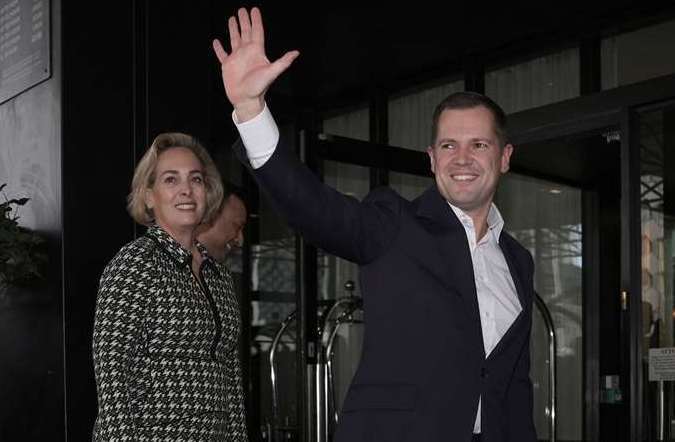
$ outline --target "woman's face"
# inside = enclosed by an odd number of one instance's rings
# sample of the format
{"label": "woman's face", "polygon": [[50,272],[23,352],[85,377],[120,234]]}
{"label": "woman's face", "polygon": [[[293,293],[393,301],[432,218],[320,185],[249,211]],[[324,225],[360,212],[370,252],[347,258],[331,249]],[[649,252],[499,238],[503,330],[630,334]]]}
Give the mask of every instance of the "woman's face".
{"label": "woman's face", "polygon": [[146,205],[153,211],[156,223],[174,237],[192,230],[201,222],[204,215],[206,203],[206,191],[203,167],[199,160],[191,150],[181,147],[174,147],[162,152],[159,156],[155,171],[155,180],[153,186],[146,190]]}

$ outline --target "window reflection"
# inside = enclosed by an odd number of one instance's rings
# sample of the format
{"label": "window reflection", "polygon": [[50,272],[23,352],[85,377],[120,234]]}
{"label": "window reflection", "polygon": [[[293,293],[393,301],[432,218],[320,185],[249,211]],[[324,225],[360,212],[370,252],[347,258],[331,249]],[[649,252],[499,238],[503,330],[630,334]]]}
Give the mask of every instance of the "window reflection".
{"label": "window reflection", "polygon": [[[495,200],[505,220],[505,229],[530,251],[535,263],[535,288],[550,310],[555,328],[557,341],[556,354],[559,374],[557,385],[558,436],[560,440],[582,440],[583,387],[582,256],[581,193],[579,189],[511,173],[503,178]],[[548,395],[549,369],[547,331],[542,317],[535,308],[531,341],[531,377],[533,381],[535,404],[535,423],[539,439],[548,439]]]}

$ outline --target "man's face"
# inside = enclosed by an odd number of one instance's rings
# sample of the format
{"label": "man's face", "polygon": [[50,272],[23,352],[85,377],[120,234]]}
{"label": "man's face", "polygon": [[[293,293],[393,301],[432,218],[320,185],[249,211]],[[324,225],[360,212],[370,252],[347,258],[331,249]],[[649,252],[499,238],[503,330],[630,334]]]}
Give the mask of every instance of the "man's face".
{"label": "man's face", "polygon": [[235,247],[241,247],[243,243],[243,230],[245,226],[247,218],[247,214],[246,209],[243,203],[237,196],[231,195],[228,199],[219,217],[219,228],[222,234],[228,249]]}
{"label": "man's face", "polygon": [[218,259],[225,256],[233,247],[240,247],[243,243],[243,230],[245,226],[247,218],[247,214],[246,209],[242,201],[236,195],[230,195],[221,211],[208,229],[199,234],[198,239],[204,244],[211,255]]}
{"label": "man's face", "polygon": [[439,191],[447,201],[470,215],[481,214],[486,215],[497,187],[500,175],[508,171],[510,158],[513,148],[509,143],[502,148],[494,126],[494,119],[490,111],[482,106],[464,109],[448,109],[442,112],[439,119],[435,143],[427,149],[431,165]]}

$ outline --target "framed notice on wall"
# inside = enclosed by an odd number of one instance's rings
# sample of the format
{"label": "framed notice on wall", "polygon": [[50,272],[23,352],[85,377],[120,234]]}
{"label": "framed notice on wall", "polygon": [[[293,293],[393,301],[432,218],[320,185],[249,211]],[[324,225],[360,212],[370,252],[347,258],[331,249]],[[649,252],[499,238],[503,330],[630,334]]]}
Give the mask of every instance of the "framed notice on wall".
{"label": "framed notice on wall", "polygon": [[18,95],[35,85],[49,78],[51,74],[50,53],[50,7],[49,0],[0,0],[0,104]]}
{"label": "framed notice on wall", "polygon": [[667,348],[649,348],[649,381],[675,381],[675,348],[671,347]]}

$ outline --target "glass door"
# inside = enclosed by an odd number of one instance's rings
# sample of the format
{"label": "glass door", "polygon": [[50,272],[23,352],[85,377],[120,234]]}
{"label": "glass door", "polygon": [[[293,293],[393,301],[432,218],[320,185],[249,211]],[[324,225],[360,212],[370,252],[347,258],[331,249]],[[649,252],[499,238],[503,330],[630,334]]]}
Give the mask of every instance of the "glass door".
{"label": "glass door", "polygon": [[[509,174],[503,179],[495,202],[502,212],[506,224],[505,228],[532,254],[535,264],[535,289],[544,304],[534,308],[531,342],[531,368],[530,373],[534,389],[534,416],[539,440],[550,440],[552,429],[551,419],[555,411],[557,440],[574,441],[583,441],[583,362],[584,358],[583,295],[583,263],[582,245],[584,233],[582,215],[582,192],[580,188],[517,174]],[[549,351],[551,340],[551,332],[555,332],[555,345],[553,356]],[[551,388],[553,367],[558,375],[554,389]]]}
{"label": "glass door", "polygon": [[531,377],[534,389],[534,419],[539,441],[619,441],[625,433],[620,424],[626,420],[616,418],[624,413],[625,405],[617,388],[616,394],[603,401],[600,384],[602,379],[622,380],[619,290],[620,281],[621,151],[615,131],[610,127],[517,145],[512,160],[512,171],[503,178],[495,200],[505,220],[505,229],[531,252],[535,265],[535,288],[540,301],[535,303],[531,341]]}
{"label": "glass door", "polygon": [[675,105],[639,109],[635,114],[636,139],[639,146],[640,210],[641,293],[639,334],[641,343],[640,359],[642,374],[640,381],[642,394],[640,400],[642,408],[642,441],[675,441],[675,331],[673,325],[675,314],[674,306],[675,286]]}

